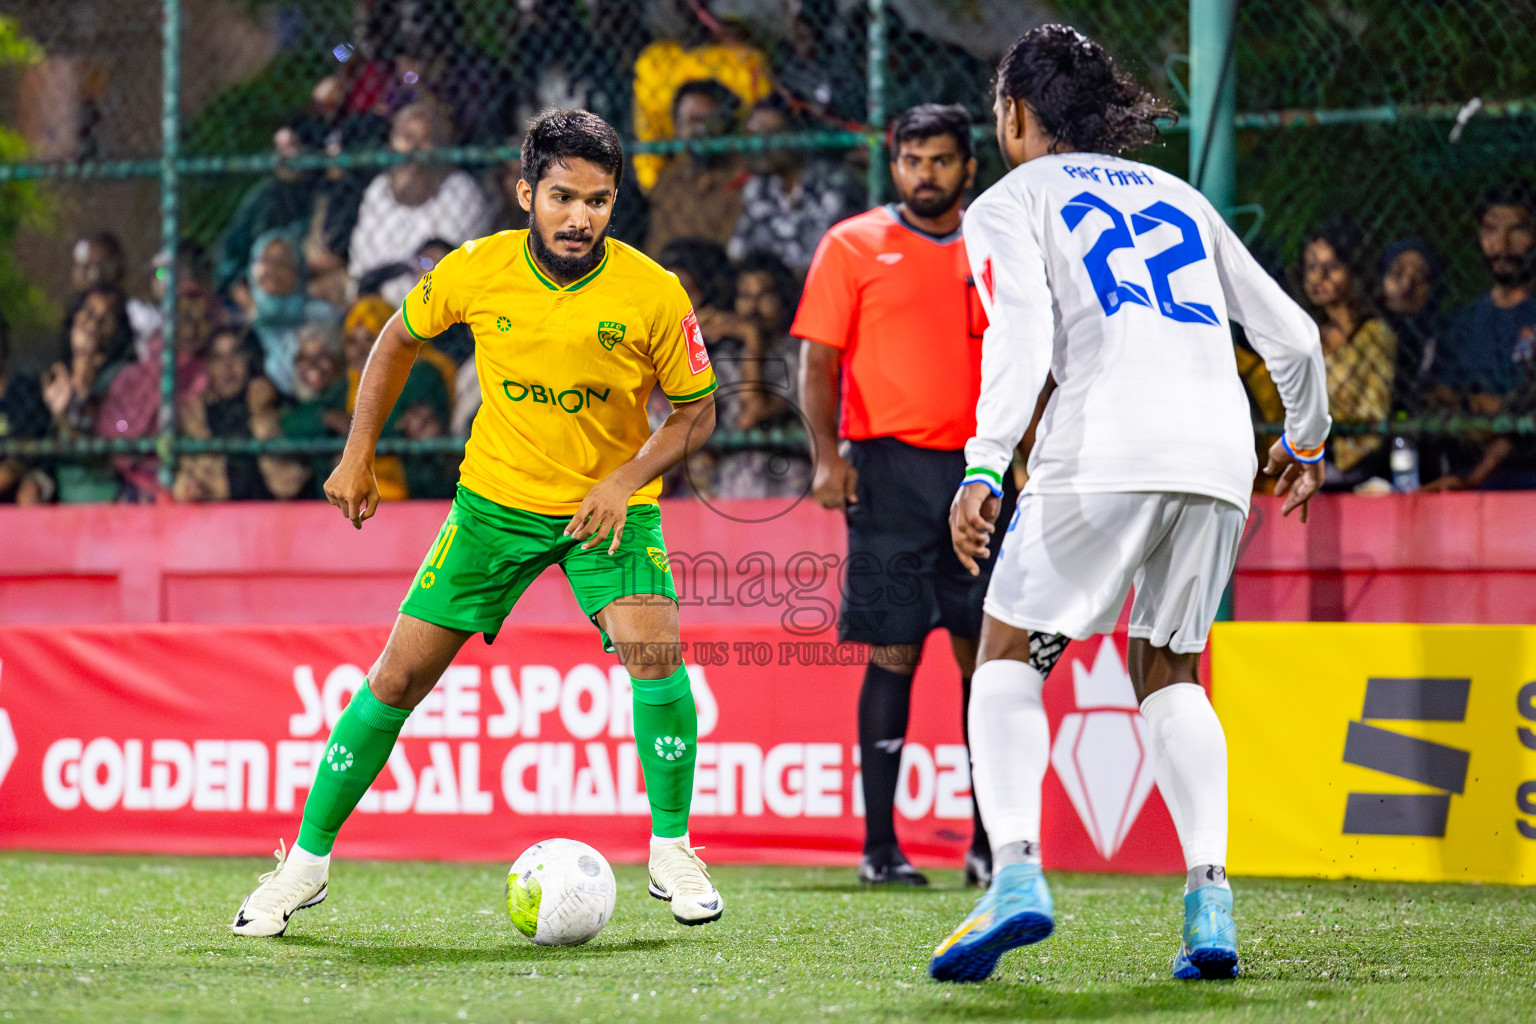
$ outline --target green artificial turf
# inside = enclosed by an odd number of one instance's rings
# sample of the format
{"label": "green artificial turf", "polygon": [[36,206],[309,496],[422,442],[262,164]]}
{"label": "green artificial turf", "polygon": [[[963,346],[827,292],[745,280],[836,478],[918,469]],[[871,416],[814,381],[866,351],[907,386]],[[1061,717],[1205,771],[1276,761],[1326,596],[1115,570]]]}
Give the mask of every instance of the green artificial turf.
{"label": "green artificial turf", "polygon": [[728,903],[723,922],[691,930],[674,924],[665,906],[646,897],[643,869],[620,866],[618,911],[607,929],[586,947],[536,948],[512,930],[502,903],[503,867],[342,861],[333,869],[328,902],[298,914],[282,939],[236,939],[225,925],[269,861],[0,854],[0,1019],[29,1021],[399,1022],[656,1020],[674,1022],[1066,1019],[1076,1021],[1449,1020],[1458,1023],[1536,1019],[1536,919],[1530,893],[1506,887],[1257,880],[1238,880],[1237,910],[1244,977],[1232,983],[1180,983],[1166,976],[1180,921],[1179,883],[1173,878],[1054,875],[1058,931],[1044,943],[1008,954],[993,979],[980,985],[938,985],[925,977],[929,951],[972,905],[955,872],[936,873],[932,891],[860,891],[849,869],[721,867],[713,874]]}

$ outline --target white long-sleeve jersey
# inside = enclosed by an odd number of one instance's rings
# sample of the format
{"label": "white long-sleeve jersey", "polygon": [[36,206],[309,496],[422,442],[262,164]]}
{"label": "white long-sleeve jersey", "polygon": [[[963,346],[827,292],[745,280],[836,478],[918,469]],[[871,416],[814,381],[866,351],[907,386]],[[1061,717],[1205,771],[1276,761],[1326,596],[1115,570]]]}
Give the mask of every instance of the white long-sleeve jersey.
{"label": "white long-sleeve jersey", "polygon": [[1043,414],[1029,462],[1027,493],[1185,492],[1218,497],[1246,510],[1257,466],[1248,404],[1237,369],[1227,320],[1238,321],[1267,366],[1286,408],[1285,440],[1306,462],[1319,459],[1329,430],[1325,373],[1317,325],[1257,263],[1204,197],[1184,181],[1155,167],[1103,154],[1075,153],[1038,158],[1016,168],[974,202],[962,223],[968,255],[990,323],[984,336],[977,433],[966,445],[967,480],[1000,480],[1030,420],[1048,371],[1059,384]]}

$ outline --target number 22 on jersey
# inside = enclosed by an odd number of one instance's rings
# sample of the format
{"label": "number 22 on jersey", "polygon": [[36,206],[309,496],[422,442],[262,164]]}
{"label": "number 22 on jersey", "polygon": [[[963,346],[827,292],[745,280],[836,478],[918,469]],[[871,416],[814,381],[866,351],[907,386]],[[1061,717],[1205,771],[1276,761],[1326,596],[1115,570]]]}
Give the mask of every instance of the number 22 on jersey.
{"label": "number 22 on jersey", "polygon": [[[1099,211],[1110,221],[1084,257],[1085,268],[1106,316],[1115,315],[1125,304],[1155,307],[1164,317],[1180,322],[1219,325],[1220,319],[1210,305],[1174,298],[1169,278],[1175,271],[1205,259],[1207,255],[1196,224],[1186,213],[1160,200],[1131,215],[1129,224],[1121,211],[1097,195],[1084,190],[1071,198],[1061,212],[1069,231],[1075,231],[1091,211]],[[1135,236],[1140,236],[1165,224],[1180,232],[1181,240],[1144,260],[1152,284],[1152,296],[1139,284],[1117,279],[1108,262],[1111,253],[1119,249],[1135,248]]]}

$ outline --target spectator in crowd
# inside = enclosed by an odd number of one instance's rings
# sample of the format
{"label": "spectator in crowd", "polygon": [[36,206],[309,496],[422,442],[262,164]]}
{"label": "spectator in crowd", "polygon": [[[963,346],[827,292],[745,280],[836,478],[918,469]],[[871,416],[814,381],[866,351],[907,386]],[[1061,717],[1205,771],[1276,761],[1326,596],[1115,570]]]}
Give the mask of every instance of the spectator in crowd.
{"label": "spectator in crowd", "polygon": [[357,283],[358,297],[379,296],[393,309],[400,306],[408,292],[445,256],[455,247],[441,238],[433,238],[426,241],[409,260],[380,267],[363,276]]}
{"label": "spectator in crowd", "polygon": [[1440,312],[1444,272],[1443,261],[1436,249],[1418,237],[1410,236],[1393,241],[1384,251],[1378,266],[1381,283],[1381,304],[1386,322],[1397,341],[1393,411],[1413,412],[1423,406],[1428,382],[1436,355],[1437,337],[1442,327]]}
{"label": "spectator in crowd", "polygon": [[[950,502],[966,473],[965,444],[974,432],[986,314],[980,310],[961,233],[963,199],[978,170],[971,146],[971,118],[963,108],[924,104],[904,112],[892,124],[890,172],[900,201],[845,220],[826,233],[816,253],[790,333],[802,339],[800,401],[815,442],[815,494],[822,506],[842,512],[848,531],[848,565],[860,571],[845,574],[838,639],[870,646],[857,712],[866,839],[858,877],[869,884],[928,884],[901,852],[893,812],[910,712],[911,685],[926,638],[937,625],[946,628],[960,673],[963,736],[982,619],[982,603],[996,550],[974,576],[956,559],[948,522]],[[967,880],[985,886],[991,874],[990,846],[978,812],[966,861]],[[911,581],[900,597],[888,588],[864,586],[856,577],[894,568]],[[1010,476],[1000,482],[999,524],[1009,522],[1015,495]]]}
{"label": "spectator in crowd", "polygon": [[250,326],[263,352],[263,372],[284,396],[295,394],[294,359],[298,344],[298,329],[308,321],[335,324],[340,317],[334,307],[307,294],[305,269],[299,240],[292,231],[272,230],[260,236],[252,248],[248,286],[243,305]]}
{"label": "spectator in crowd", "polygon": [[[348,261],[351,235],[355,229],[360,206],[369,178],[365,170],[329,167],[316,180],[308,213],[308,222],[304,242],[304,254],[309,273],[311,294],[339,308],[345,305],[351,288]],[[371,114],[353,114],[340,117],[325,128],[324,153],[333,159],[352,149],[377,149],[389,140],[390,126],[386,119]]]}
{"label": "spectator in crowd", "polygon": [[[1396,361],[1396,340],[1384,319],[1374,312],[1360,259],[1363,249],[1357,229],[1345,220],[1335,220],[1310,231],[1304,240],[1301,272],[1304,295],[1319,323],[1326,366],[1330,413],[1335,423],[1378,423],[1386,419],[1391,408]],[[1328,489],[1352,489],[1372,478],[1387,475],[1385,440],[1380,434],[1334,436],[1329,439]]]}
{"label": "spectator in crowd", "polygon": [[428,98],[441,105],[451,131],[446,138],[466,144],[493,143],[507,137],[515,128],[512,84],[504,62],[496,60],[468,39],[468,22],[456,0],[373,0],[366,10],[363,34],[375,41],[372,48],[386,61],[386,73],[375,79],[373,109],[389,112]]}
{"label": "spectator in crowd", "polygon": [[[253,246],[258,238],[272,231],[289,229],[307,223],[311,216],[317,180],[316,171],[298,169],[279,164],[273,168],[270,177],[252,187],[242,199],[217,246],[218,255],[214,273],[214,288],[221,293],[227,292],[246,272]],[[315,140],[306,140],[301,133],[301,127],[290,121],[274,133],[274,151],[279,158],[290,159],[301,155]]]}
{"label": "spectator in crowd", "polygon": [[[403,389],[386,422],[383,436],[432,437],[445,435],[450,416],[450,401],[459,368],[429,341],[423,343]],[[346,369],[346,385],[341,406],[348,424],[354,410],[361,374],[380,332],[395,310],[377,295],[360,299],[349,312],[345,322],[344,346]],[[379,456],[375,464],[375,473],[383,500],[400,500],[414,495],[410,485],[410,471],[415,468],[418,479],[438,497],[443,470],[434,457]],[[453,466],[455,481],[457,461]]]}
{"label": "spectator in crowd", "polygon": [[[125,365],[108,387],[96,416],[96,436],[111,439],[145,438],[154,435],[158,429],[164,345],[161,330],[151,337],[144,356]],[[220,312],[216,299],[205,284],[192,275],[188,266],[187,273],[178,277],[175,356],[176,366],[175,396],[178,403],[203,390],[207,384],[205,361],[207,347]],[[163,491],[158,479],[159,459],[151,455],[114,454],[112,461],[124,484],[122,498],[131,501],[154,501]]]}
{"label": "spectator in crowd", "polygon": [[[70,312],[61,346],[61,360],[50,367],[42,382],[43,397],[51,415],[53,436],[66,439],[94,436],[97,414],[110,385],[133,354],[133,336],[123,293],[113,285],[99,284],[86,289]],[[63,502],[100,502],[116,500],[120,490],[118,478],[104,459],[60,463],[56,470],[57,496]]]}
{"label": "spectator in crowd", "polygon": [[[806,272],[819,241],[832,225],[853,213],[853,182],[842,161],[807,157],[803,152],[787,149],[769,149],[748,156],[747,166],[751,174],[742,188],[742,210],[728,247],[729,256],[738,260],[752,250],[771,252],[799,274]],[[801,129],[783,100],[774,95],[754,105],[743,127],[749,135],[772,136]]]}
{"label": "spectator in crowd", "polygon": [[[8,321],[0,314],[0,440],[17,439],[38,439],[47,435],[50,422],[49,409],[44,403],[39,382],[35,376],[12,370],[10,366],[10,334]],[[33,470],[29,461],[10,456],[0,456],[0,503],[29,503],[37,498],[37,482],[26,479]]]}
{"label": "spectator in crowd", "polygon": [[[700,325],[707,338],[713,332],[735,342],[733,356],[714,363],[721,383],[717,399],[717,422],[727,430],[751,430],[798,425],[798,414],[792,399],[797,389],[800,343],[787,332],[801,293],[798,280],[788,266],[771,252],[749,252],[736,266],[734,307],[730,312],[709,310],[710,326]],[[724,498],[799,497],[809,492],[814,467],[802,446],[800,451],[750,449],[731,451],[718,458],[714,491]]]}
{"label": "spectator in crowd", "polygon": [[[295,404],[266,408],[252,415],[252,433],[260,440],[280,438],[301,439],[346,435],[350,422],[345,408],[346,382],[342,336],[336,324],[310,321],[296,329],[296,345],[290,370]],[[258,467],[263,483],[275,500],[313,499],[319,496],[318,481],[335,461],[335,454],[310,457],[266,454],[258,456]]]}
{"label": "spectator in crowd", "polygon": [[[207,386],[179,402],[179,427],[184,436],[201,439],[220,438],[243,439],[252,437],[252,419],[255,412],[276,407],[278,394],[268,381],[256,375],[256,359],[240,328],[222,327],[214,332],[208,346],[206,361]],[[182,455],[173,486],[173,497],[178,501],[257,500],[268,496],[254,457],[216,453]]]}
{"label": "spectator in crowd", "polygon": [[[661,171],[650,194],[651,220],[644,251],[659,255],[674,238],[705,238],[722,245],[729,241],[742,210],[742,187],[746,178],[740,157],[733,153],[705,155],[688,152],[679,155]],[[730,134],[735,128],[739,101],[732,91],[714,79],[701,79],[684,83],[676,92],[672,106],[677,139],[700,139]]]}
{"label": "spectator in crowd", "polygon": [[[1489,291],[1454,313],[1447,325],[1436,361],[1435,376],[1444,387],[1441,394],[1455,407],[1480,417],[1530,410],[1536,385],[1536,294],[1532,294],[1536,270],[1536,196],[1525,182],[1513,182],[1490,189],[1475,208],[1479,248],[1494,284]],[[1528,443],[1504,435],[1474,439],[1474,450],[1448,473],[1426,486],[1427,490],[1536,488],[1536,456]]]}
{"label": "spectator in crowd", "polygon": [[[713,18],[706,0],[691,0],[687,25],[681,39],[658,39],[643,49],[634,64],[634,128],[637,141],[653,141],[671,138],[687,138],[678,119],[677,94],[690,82],[713,80],[735,98],[735,107],[749,106],[768,95],[773,89],[768,60],[762,52],[739,41]],[[658,181],[667,158],[655,155],[638,155],[633,158],[634,176],[642,192],[649,193]],[[679,232],[669,237],[679,237],[690,232]],[[660,252],[660,245],[647,251]]]}
{"label": "spectator in crowd", "polygon": [[[366,189],[350,241],[349,270],[354,279],[387,264],[407,262],[428,239],[443,238],[453,245],[488,234],[493,211],[473,176],[447,165],[425,162],[408,162],[393,167],[373,179]],[[400,153],[430,152],[449,143],[448,129],[436,104],[420,100],[401,109],[394,117],[390,141],[391,148]]]}
{"label": "spectator in crowd", "polygon": [[72,251],[71,285],[74,294],[78,297],[88,289],[98,285],[106,285],[124,291],[127,311],[135,342],[141,351],[145,342],[160,327],[161,315],[157,307],[126,293],[126,263],[121,242],[113,233],[103,231],[86,234],[77,239]]}
{"label": "spectator in crowd", "polygon": [[789,34],[778,46],[774,55],[773,68],[781,90],[791,95],[802,108],[818,117],[851,126],[862,124],[867,116],[867,54],[864,35],[855,33],[853,26],[839,13],[837,0],[801,0],[795,5]]}

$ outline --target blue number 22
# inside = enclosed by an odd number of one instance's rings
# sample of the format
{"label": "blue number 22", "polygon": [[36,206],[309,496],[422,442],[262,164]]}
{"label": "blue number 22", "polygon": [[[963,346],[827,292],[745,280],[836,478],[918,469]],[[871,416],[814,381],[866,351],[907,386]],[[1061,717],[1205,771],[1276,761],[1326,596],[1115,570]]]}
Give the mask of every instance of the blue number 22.
{"label": "blue number 22", "polygon": [[[1173,297],[1169,278],[1175,271],[1207,258],[1196,224],[1188,215],[1163,201],[1158,201],[1131,216],[1130,226],[1139,237],[1165,223],[1181,232],[1181,241],[1145,260],[1153,285],[1158,308],[1162,315],[1179,322],[1219,325],[1220,319],[1210,305],[1194,302],[1180,302]],[[1074,230],[1090,210],[1100,210],[1112,221],[1084,258],[1085,267],[1106,315],[1113,315],[1125,303],[1151,306],[1146,292],[1140,285],[1116,279],[1108,264],[1108,257],[1115,249],[1135,247],[1123,214],[1101,198],[1085,191],[1074,196],[1061,210],[1069,231]]]}

